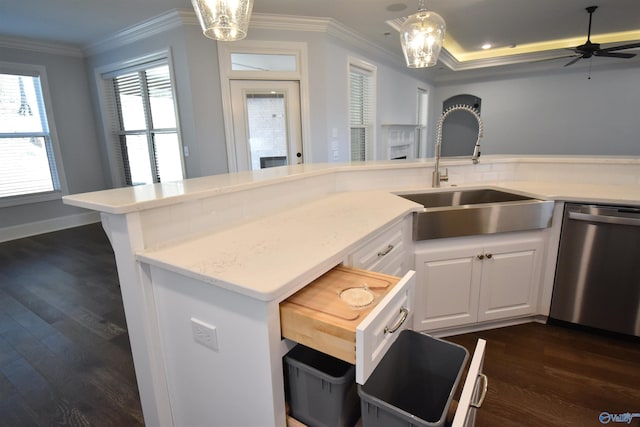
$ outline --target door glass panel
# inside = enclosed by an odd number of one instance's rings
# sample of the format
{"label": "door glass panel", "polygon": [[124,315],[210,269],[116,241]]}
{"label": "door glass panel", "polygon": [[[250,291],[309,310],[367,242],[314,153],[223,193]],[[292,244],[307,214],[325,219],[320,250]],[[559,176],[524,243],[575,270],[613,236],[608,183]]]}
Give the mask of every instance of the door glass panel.
{"label": "door glass panel", "polygon": [[246,100],[248,127],[248,136],[252,170],[283,165],[287,165],[287,124],[285,98],[285,94],[272,92],[265,94],[246,94]]}
{"label": "door glass panel", "polygon": [[267,71],[289,71],[293,72],[297,71],[297,63],[295,54],[261,54],[239,53],[231,53],[231,68],[235,71],[258,71],[262,72]]}
{"label": "door glass panel", "polygon": [[230,86],[232,99],[234,146],[230,147],[236,159],[230,160],[230,170],[237,171],[254,170],[284,165],[299,164],[304,160],[302,149],[301,122],[298,81],[274,81],[230,80]]}

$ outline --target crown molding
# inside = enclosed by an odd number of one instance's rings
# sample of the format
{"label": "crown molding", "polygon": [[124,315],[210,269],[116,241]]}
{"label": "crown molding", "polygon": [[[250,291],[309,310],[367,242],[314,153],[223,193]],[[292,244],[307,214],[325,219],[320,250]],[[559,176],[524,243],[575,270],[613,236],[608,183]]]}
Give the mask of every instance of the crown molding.
{"label": "crown molding", "polygon": [[459,61],[451,54],[447,50],[443,48],[440,54],[439,60],[450,69],[454,71],[474,70],[482,68],[497,67],[507,65],[526,63],[534,63],[570,57],[569,52],[561,50],[555,50],[518,54],[489,58],[463,61]]}
{"label": "crown molding", "polygon": [[400,59],[404,60],[401,56],[385,48],[371,42],[361,35],[338,21],[331,18],[301,16],[266,14],[252,14],[249,30],[254,29],[260,29],[286,31],[318,32],[323,33],[347,43],[364,51],[379,55],[386,56],[393,64]]}
{"label": "crown molding", "polygon": [[[369,41],[364,37],[337,21],[330,18],[299,16],[268,14],[254,13],[251,18],[249,30],[254,29],[285,31],[296,31],[324,33],[345,42],[362,50],[387,57],[394,64],[401,56]],[[169,29],[187,25],[200,26],[193,10],[175,9],[125,29],[102,40],[85,47],[83,52],[88,56],[93,55],[124,46],[131,43],[156,35]]]}
{"label": "crown molding", "polygon": [[0,48],[5,48],[23,50],[48,54],[59,55],[82,58],[85,54],[81,48],[70,45],[61,44],[22,38],[17,38],[4,36],[0,36]]}
{"label": "crown molding", "polygon": [[377,55],[385,57],[393,64],[399,63],[404,64],[405,59],[400,55],[382,46],[375,44],[357,32],[337,21],[331,19],[327,33],[331,36],[348,43],[364,51]]}
{"label": "crown molding", "polygon": [[180,27],[184,25],[198,25],[197,19],[194,12],[180,9],[174,9],[150,19],[139,23],[118,32],[104,39],[91,44],[84,48],[84,53],[89,56],[101,53],[110,50],[122,47],[128,44],[150,37],[157,35],[167,30]]}
{"label": "crown molding", "polygon": [[327,32],[332,20],[328,18],[316,17],[298,16],[282,15],[258,13],[252,14],[248,30],[255,29],[294,31],[317,32]]}

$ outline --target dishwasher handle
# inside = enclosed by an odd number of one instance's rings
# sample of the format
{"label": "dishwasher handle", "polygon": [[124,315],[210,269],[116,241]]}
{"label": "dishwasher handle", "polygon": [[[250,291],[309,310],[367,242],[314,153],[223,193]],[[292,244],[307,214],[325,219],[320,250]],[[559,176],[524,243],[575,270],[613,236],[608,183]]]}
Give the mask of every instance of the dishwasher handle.
{"label": "dishwasher handle", "polygon": [[[584,221],[594,222],[619,225],[640,226],[640,213],[637,218],[626,216],[619,216],[614,214],[620,211],[617,209],[610,209],[610,214],[605,215],[599,214],[595,214],[572,211],[569,212],[569,219]],[[626,209],[623,213],[630,213]]]}

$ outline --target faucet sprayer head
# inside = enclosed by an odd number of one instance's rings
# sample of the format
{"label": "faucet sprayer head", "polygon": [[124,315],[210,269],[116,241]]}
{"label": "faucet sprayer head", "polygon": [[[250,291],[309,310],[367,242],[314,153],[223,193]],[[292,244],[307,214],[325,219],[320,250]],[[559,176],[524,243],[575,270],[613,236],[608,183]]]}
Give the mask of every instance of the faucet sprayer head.
{"label": "faucet sprayer head", "polygon": [[[446,109],[442,114],[437,123],[437,132],[436,147],[440,146],[442,142],[442,128],[445,120],[452,112],[460,110],[469,112],[475,117],[478,123],[478,134],[472,157],[473,164],[478,164],[478,159],[480,155],[480,140],[483,136],[484,127],[482,119],[478,110],[469,105],[461,104],[456,104]],[[439,160],[439,155],[437,152],[436,156],[436,160]]]}

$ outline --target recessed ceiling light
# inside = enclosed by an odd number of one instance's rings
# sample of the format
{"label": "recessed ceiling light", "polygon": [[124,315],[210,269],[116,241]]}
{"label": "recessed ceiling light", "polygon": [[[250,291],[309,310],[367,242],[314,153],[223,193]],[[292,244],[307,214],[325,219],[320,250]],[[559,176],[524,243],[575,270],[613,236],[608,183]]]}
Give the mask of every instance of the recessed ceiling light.
{"label": "recessed ceiling light", "polygon": [[485,49],[490,49],[492,46],[492,44],[490,43],[484,43],[481,47],[481,48],[487,50]]}

